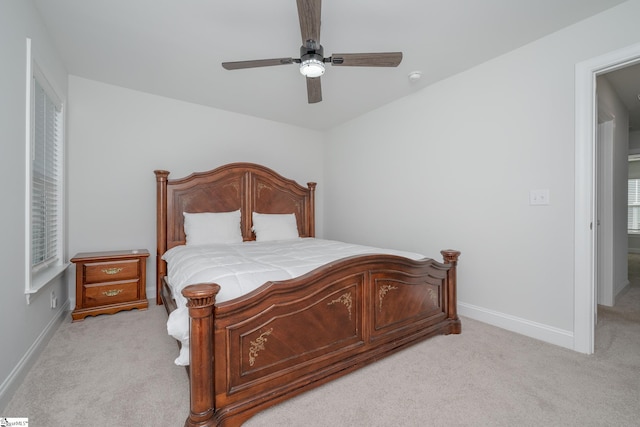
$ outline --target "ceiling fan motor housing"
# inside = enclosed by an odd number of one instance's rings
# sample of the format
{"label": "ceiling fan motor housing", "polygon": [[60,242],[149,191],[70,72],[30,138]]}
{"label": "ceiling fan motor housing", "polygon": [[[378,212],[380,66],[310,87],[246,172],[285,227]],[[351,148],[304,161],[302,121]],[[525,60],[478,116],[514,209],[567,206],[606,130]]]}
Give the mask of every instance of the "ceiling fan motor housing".
{"label": "ceiling fan motor housing", "polygon": [[324,63],[324,57],[323,55],[324,51],[322,46],[318,44],[318,48],[315,49],[309,48],[305,46],[301,46],[300,51],[300,60],[303,62],[307,60],[314,59]]}
{"label": "ceiling fan motor housing", "polygon": [[323,47],[317,44],[317,48],[313,48],[302,46],[300,50],[300,71],[302,75],[308,78],[317,78],[323,75],[325,71],[323,52]]}

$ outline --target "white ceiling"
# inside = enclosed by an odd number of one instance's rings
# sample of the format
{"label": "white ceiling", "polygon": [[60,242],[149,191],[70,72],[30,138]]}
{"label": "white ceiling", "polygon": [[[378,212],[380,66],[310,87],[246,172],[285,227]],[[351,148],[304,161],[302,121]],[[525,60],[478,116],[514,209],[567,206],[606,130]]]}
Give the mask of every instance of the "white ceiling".
{"label": "white ceiling", "polygon": [[[322,8],[321,42],[325,49],[325,56],[335,53],[402,51],[405,56],[398,68],[329,67],[322,79],[323,102],[307,105],[306,84],[295,65],[228,71],[221,67],[221,62],[299,56],[301,38],[295,0],[35,0],[70,74],[141,91],[314,129],[327,129],[413,92],[434,82],[474,66],[625,1],[622,0],[324,0]],[[416,70],[423,72],[419,83],[409,83],[408,74]]]}

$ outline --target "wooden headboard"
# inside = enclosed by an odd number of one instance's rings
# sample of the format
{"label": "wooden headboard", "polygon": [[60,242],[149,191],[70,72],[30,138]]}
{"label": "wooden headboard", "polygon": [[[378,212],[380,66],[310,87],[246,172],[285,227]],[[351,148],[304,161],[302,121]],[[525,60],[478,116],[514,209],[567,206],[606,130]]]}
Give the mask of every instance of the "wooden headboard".
{"label": "wooden headboard", "polygon": [[206,212],[228,212],[241,209],[241,232],[245,241],[256,240],[252,230],[252,212],[265,213],[295,213],[297,220],[298,230],[301,237],[315,237],[315,203],[314,199],[316,183],[312,182],[308,183],[306,188],[266,167],[250,163],[231,163],[210,171],[194,173],[186,177],[177,179],[168,179],[169,172],[164,170],[155,170],[157,186],[157,295],[157,303],[161,304],[160,293],[163,278],[166,274],[166,263],[160,258],[168,249],[185,244],[185,236],[183,224],[183,212],[195,213]]}

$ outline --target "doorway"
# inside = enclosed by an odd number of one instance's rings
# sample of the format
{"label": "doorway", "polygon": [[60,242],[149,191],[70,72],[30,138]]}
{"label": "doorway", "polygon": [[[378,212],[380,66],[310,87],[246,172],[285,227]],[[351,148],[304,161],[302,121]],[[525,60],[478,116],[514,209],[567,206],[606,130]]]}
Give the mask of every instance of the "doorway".
{"label": "doorway", "polygon": [[597,232],[598,210],[598,147],[596,143],[598,128],[596,82],[597,76],[629,66],[640,62],[640,43],[578,64],[576,70],[575,121],[575,237],[574,260],[574,350],[588,354],[594,353],[595,325],[597,313],[597,283],[599,268]]}
{"label": "doorway", "polygon": [[[637,185],[640,181],[640,166],[637,156],[633,155],[640,147],[640,101],[638,97],[640,90],[640,64],[636,64],[597,75],[596,81],[598,126],[596,139],[597,151],[597,187],[598,216],[595,236],[598,250],[596,267],[598,271],[596,282],[598,307],[613,307],[622,292],[629,284],[629,253],[632,248],[640,248],[636,234],[630,234],[631,230],[640,230],[640,189]],[[628,203],[633,203],[636,207],[630,208]]]}

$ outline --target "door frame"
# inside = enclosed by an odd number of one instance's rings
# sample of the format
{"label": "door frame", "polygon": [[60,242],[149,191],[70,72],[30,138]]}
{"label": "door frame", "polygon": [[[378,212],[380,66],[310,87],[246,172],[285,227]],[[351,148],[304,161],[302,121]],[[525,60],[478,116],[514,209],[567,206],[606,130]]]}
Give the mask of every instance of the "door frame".
{"label": "door frame", "polygon": [[596,284],[597,252],[594,229],[597,219],[597,147],[596,143],[597,131],[597,110],[596,77],[601,74],[625,67],[640,62],[640,43],[638,43],[577,64],[575,71],[575,211],[574,238],[574,350],[591,355],[594,351],[596,310],[597,306]]}

